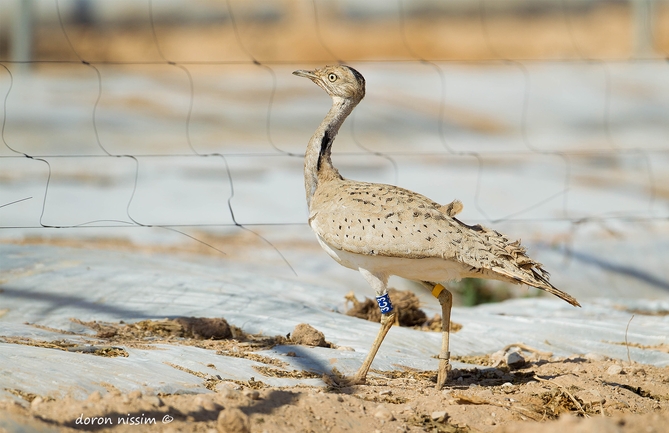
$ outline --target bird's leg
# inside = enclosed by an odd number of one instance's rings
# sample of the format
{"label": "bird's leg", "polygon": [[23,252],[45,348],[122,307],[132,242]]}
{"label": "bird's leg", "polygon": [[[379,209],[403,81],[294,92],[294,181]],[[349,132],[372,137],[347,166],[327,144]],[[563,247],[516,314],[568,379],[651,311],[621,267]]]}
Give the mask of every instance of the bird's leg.
{"label": "bird's leg", "polygon": [[381,327],[372,345],[368,354],[363,363],[355,375],[352,384],[364,384],[366,380],[366,376],[377,353],[386,335],[395,322],[395,312],[393,311],[386,314],[382,314],[381,319]]}
{"label": "bird's leg", "polygon": [[437,381],[437,390],[442,389],[448,379],[448,375],[450,368],[450,353],[449,348],[450,326],[450,318],[452,303],[452,294],[440,284],[434,286],[431,294],[439,300],[442,310],[442,344],[441,351],[439,355],[439,365]]}
{"label": "bird's leg", "polygon": [[362,268],[359,270],[363,276],[375,290],[377,294],[376,299],[382,314],[381,317],[381,327],[371,347],[369,352],[362,365],[354,377],[352,384],[364,384],[366,380],[366,376],[379,349],[385,337],[395,321],[395,312],[390,299],[387,289],[387,275],[374,274]]}

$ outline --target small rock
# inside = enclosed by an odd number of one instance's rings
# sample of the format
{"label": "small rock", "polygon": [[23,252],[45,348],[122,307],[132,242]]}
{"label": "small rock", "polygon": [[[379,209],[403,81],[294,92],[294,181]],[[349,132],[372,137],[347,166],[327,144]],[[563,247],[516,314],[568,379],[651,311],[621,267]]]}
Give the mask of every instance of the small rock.
{"label": "small rock", "polygon": [[217,420],[218,433],[250,433],[250,425],[248,416],[237,408],[232,408],[223,410],[220,412]]}
{"label": "small rock", "polygon": [[350,351],[354,352],[356,350],[352,347],[346,346],[338,346],[337,345],[336,350],[345,351]]}
{"label": "small rock", "polygon": [[260,395],[258,391],[256,390],[247,390],[243,392],[243,394],[252,400],[258,400],[260,399]]}
{"label": "small rock", "polygon": [[383,405],[379,405],[376,409],[374,415],[375,417],[385,421],[393,421],[395,418],[391,411],[384,406]]}
{"label": "small rock", "polygon": [[443,422],[447,419],[448,415],[446,411],[442,410],[443,411],[435,411],[431,413],[431,419],[438,422]]}
{"label": "small rock", "polygon": [[392,391],[390,390],[384,390],[379,392],[379,395],[383,396],[386,395],[392,395]]}
{"label": "small rock", "polygon": [[216,340],[229,338],[233,335],[230,327],[226,320],[222,318],[208,318],[186,317],[181,317],[173,320],[182,327],[184,336],[199,339],[212,339]]}
{"label": "small rock", "polygon": [[514,392],[515,388],[515,387],[512,383],[508,382],[505,382],[505,383],[501,385],[501,390],[506,393],[510,393]]}
{"label": "small rock", "polygon": [[339,402],[343,402],[344,400],[344,398],[340,395],[337,396],[337,401]]}
{"label": "small rock", "polygon": [[297,356],[296,352],[292,351],[290,351],[286,353],[286,356],[291,357],[297,357]]}
{"label": "small rock", "polygon": [[599,362],[604,361],[608,359],[607,357],[601,354],[595,353],[588,353],[583,356],[584,359],[590,360],[588,361]]}
{"label": "small rock", "polygon": [[42,397],[38,396],[31,401],[30,406],[32,410],[36,410],[41,404],[43,401]]}
{"label": "small rock", "polygon": [[526,363],[525,359],[520,353],[516,352],[511,352],[506,355],[505,360],[507,365],[512,369],[517,369],[523,367]]}
{"label": "small rock", "polygon": [[323,333],[317,330],[310,325],[303,323],[297,325],[291,334],[290,338],[293,343],[302,345],[311,346],[328,347]]}
{"label": "small rock", "polygon": [[623,371],[622,367],[621,366],[617,364],[612,364],[607,370],[607,374],[612,375],[617,375],[622,373]]}

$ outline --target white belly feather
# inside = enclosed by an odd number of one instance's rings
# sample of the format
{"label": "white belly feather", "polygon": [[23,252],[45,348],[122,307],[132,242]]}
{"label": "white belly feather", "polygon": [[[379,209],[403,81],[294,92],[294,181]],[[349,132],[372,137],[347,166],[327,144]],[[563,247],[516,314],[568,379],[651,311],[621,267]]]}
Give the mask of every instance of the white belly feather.
{"label": "white belly feather", "polygon": [[395,275],[409,280],[439,282],[457,280],[470,276],[466,269],[459,263],[439,258],[430,258],[416,259],[357,254],[337,249],[330,246],[317,234],[318,240],[322,248],[336,261],[343,266],[356,270],[363,269],[376,274]]}

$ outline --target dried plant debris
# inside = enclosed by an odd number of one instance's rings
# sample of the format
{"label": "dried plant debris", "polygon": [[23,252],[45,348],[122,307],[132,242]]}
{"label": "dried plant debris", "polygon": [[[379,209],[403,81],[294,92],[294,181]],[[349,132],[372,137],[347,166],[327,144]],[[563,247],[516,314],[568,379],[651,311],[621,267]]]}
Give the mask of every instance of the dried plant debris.
{"label": "dried plant debris", "polygon": [[647,309],[639,308],[633,308],[623,305],[614,305],[613,308],[619,311],[623,311],[632,314],[636,315],[636,314],[640,315],[655,316],[665,316],[669,315],[669,310],[663,309],[655,309],[645,308]]}
{"label": "dried plant debris", "polygon": [[490,354],[485,354],[481,355],[465,355],[461,356],[455,355],[451,355],[451,360],[460,362],[465,363],[483,366],[491,366],[495,364],[495,361],[492,359]]}
{"label": "dried plant debris", "polygon": [[[412,327],[428,331],[442,331],[441,316],[436,315],[432,318],[428,318],[424,311],[420,309],[420,299],[411,291],[402,291],[392,288],[388,291],[396,312],[396,321],[399,326]],[[362,302],[357,299],[352,291],[345,296],[346,300],[353,305],[346,313],[348,315],[379,323],[381,319],[381,314],[377,304],[374,300],[367,298]],[[458,332],[463,326],[452,322],[450,328],[451,332]]]}
{"label": "dried plant debris", "polygon": [[560,414],[564,413],[579,412],[582,416],[586,414],[581,403],[573,396],[573,393],[581,390],[576,387],[571,387],[571,390],[561,387],[556,387],[542,394],[541,397],[543,404],[543,415],[550,419],[554,419],[558,418]]}
{"label": "dried plant debris", "polygon": [[146,320],[130,324],[122,322],[116,324],[93,321],[85,322],[73,319],[73,321],[97,331],[96,337],[106,339],[143,339],[149,337],[161,337],[166,338],[170,337],[189,338],[202,340],[207,339],[217,340],[233,338],[237,335],[243,335],[242,331],[228,324],[226,320],[222,318],[179,317],[174,319],[152,320]]}
{"label": "dried plant debris", "polygon": [[275,358],[270,357],[261,355],[251,352],[245,352],[237,350],[218,350],[217,354],[225,356],[248,359],[257,362],[269,365],[273,365],[281,367],[288,365],[287,363]]}
{"label": "dried plant debris", "polygon": [[[277,345],[295,344],[285,336],[267,336],[260,334],[247,334],[239,328],[228,324],[224,318],[207,318],[179,317],[174,319],[146,320],[134,323],[126,323],[122,321],[118,323],[95,321],[86,322],[76,319],[71,320],[96,332],[95,336],[84,336],[67,331],[60,332],[65,335],[76,335],[76,340],[70,339],[44,341],[23,337],[0,337],[0,341],[13,344],[18,344],[55,349],[71,352],[76,352],[108,357],[128,357],[129,355],[125,348],[140,348],[145,350],[152,349],[157,344],[176,344],[192,346],[216,351],[218,355],[243,358],[262,363],[281,367],[286,365],[284,361],[252,353],[256,351],[269,349]],[[39,325],[32,326],[56,332],[60,330]],[[330,343],[325,342],[325,347],[333,347]],[[91,343],[83,344],[82,339]]]}
{"label": "dried plant debris", "polygon": [[129,357],[128,353],[124,348],[104,345],[87,345],[70,341],[61,340],[47,341],[36,340],[28,337],[1,337],[0,341],[12,344],[18,344],[30,346],[61,350],[69,352],[75,352],[89,354],[106,357]]}
{"label": "dried plant debris", "polygon": [[425,371],[416,369],[401,365],[393,365],[401,370],[384,371],[373,369],[371,369],[372,372],[383,376],[390,379],[410,379],[427,381],[436,383],[437,376],[436,371]]}
{"label": "dried plant debris", "polygon": [[297,379],[318,378],[322,378],[322,373],[319,373],[302,370],[289,370],[273,368],[262,366],[253,366],[254,369],[264,376],[268,377],[285,378]]}
{"label": "dried plant debris", "polygon": [[646,350],[653,350],[662,352],[669,353],[669,344],[665,343],[661,343],[654,345],[646,345],[638,343],[632,342],[624,342],[604,341],[605,343],[630,347],[633,347]]}
{"label": "dried plant debris", "polygon": [[142,346],[146,349],[148,344],[166,343],[181,344],[222,351],[229,350],[259,350],[268,349],[276,345],[289,343],[288,338],[281,336],[265,336],[261,334],[248,334],[236,326],[228,324],[224,318],[209,318],[179,317],[174,319],[148,320],[131,323],[120,322],[114,323],[95,321],[86,322],[75,319],[70,320],[96,331],[96,338],[131,346]]}
{"label": "dried plant debris", "polygon": [[5,392],[6,391],[18,397],[19,397],[28,402],[32,402],[34,400],[39,397],[39,396],[33,393],[26,392],[18,389],[9,388],[5,388]]}
{"label": "dried plant debris", "polygon": [[473,431],[472,429],[465,425],[455,425],[448,423],[448,416],[444,417],[443,420],[441,418],[435,419],[430,415],[423,413],[415,413],[407,420],[407,424],[419,427],[424,430],[422,431],[438,433],[469,433]]}

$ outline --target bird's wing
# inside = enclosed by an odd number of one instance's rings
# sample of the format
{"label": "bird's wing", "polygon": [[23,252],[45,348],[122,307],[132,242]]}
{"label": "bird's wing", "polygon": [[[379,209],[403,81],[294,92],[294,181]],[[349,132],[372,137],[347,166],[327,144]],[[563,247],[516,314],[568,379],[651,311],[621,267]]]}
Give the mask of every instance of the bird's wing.
{"label": "bird's wing", "polygon": [[557,289],[548,282],[549,276],[540,263],[529,258],[519,241],[512,242],[499,232],[478,225],[470,226],[453,217],[461,208],[458,202],[443,206],[422,195],[391,185],[357,182],[343,180],[339,182],[328,183],[317,189],[312,199],[309,222],[313,230],[331,247],[358,254],[411,258],[440,258],[457,262],[469,267],[472,274],[526,284],[548,291],[574,305],[578,304],[575,299]]}
{"label": "bird's wing", "polygon": [[310,225],[322,239],[332,247],[354,253],[398,257],[417,258],[434,257],[441,249],[439,239],[450,240],[454,242],[462,241],[462,229],[459,224],[439,211],[440,205],[417,193],[391,185],[344,181],[340,183],[331,183],[317,189],[312,201],[310,212]]}

